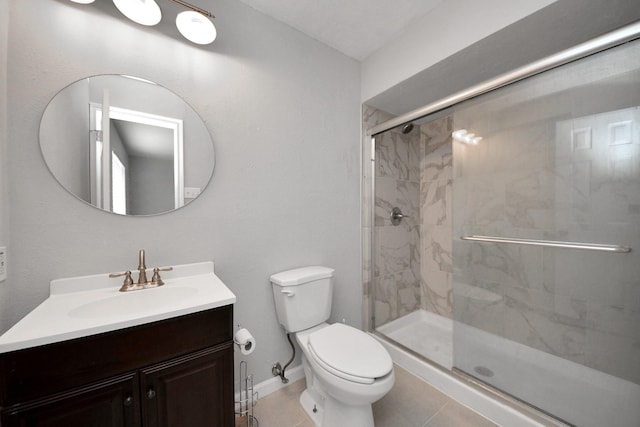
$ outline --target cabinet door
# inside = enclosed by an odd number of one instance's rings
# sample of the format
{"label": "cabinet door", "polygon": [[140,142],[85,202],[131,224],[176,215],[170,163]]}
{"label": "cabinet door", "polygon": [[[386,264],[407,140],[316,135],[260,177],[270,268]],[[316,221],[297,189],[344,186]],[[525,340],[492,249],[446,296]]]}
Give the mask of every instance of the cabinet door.
{"label": "cabinet door", "polygon": [[141,378],[141,392],[143,423],[146,427],[228,427],[234,425],[233,380],[233,353],[232,342],[205,350],[142,370]]}
{"label": "cabinet door", "polygon": [[3,410],[2,427],[140,427],[140,410],[138,392],[138,378],[136,374],[130,374],[71,391],[55,395],[25,404],[16,405]]}

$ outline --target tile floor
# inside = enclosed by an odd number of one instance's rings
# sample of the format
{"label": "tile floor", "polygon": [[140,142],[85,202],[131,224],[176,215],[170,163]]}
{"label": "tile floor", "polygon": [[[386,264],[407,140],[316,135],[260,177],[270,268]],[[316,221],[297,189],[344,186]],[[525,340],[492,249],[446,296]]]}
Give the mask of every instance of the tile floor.
{"label": "tile floor", "polygon": [[[396,381],[392,390],[382,399],[373,405],[374,418],[376,427],[496,427],[497,425],[465,407],[399,366],[395,365]],[[299,397],[305,387],[304,378],[259,400],[254,410],[254,414],[259,422],[259,427],[314,427],[313,423],[307,416],[299,404]]]}

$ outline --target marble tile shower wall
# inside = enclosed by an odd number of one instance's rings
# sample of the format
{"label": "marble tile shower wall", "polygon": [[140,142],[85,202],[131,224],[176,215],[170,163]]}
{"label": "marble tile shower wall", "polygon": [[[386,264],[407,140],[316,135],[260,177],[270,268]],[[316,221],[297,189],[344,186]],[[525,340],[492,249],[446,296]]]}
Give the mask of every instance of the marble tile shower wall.
{"label": "marble tile shower wall", "polygon": [[[376,162],[372,169],[369,161],[371,145],[366,133],[366,129],[391,119],[392,115],[368,106],[363,107],[363,119],[365,140],[363,144],[363,259],[363,278],[374,277],[372,284],[365,279],[364,287],[365,307],[369,307],[369,298],[375,296],[373,303],[375,322],[378,326],[421,308],[449,317],[452,315],[452,259],[451,182],[452,176],[451,117],[442,118],[415,128],[406,135],[397,128],[378,136],[376,142]],[[398,226],[391,225],[390,214],[393,207],[399,207],[406,216]],[[375,228],[374,255],[370,253],[371,228]],[[370,176],[375,172],[375,196],[372,192]],[[374,217],[369,216],[368,208],[375,199]],[[374,286],[376,292],[369,292]]]}
{"label": "marble tile shower wall", "polygon": [[[374,266],[375,288],[375,310],[376,324],[380,325],[419,309],[421,305],[420,296],[420,219],[419,205],[420,183],[419,158],[420,148],[420,132],[416,128],[406,135],[395,129],[376,136],[375,191],[374,235],[375,241]],[[406,217],[397,225],[391,224],[390,213],[394,207],[398,207]]]}
{"label": "marble tile shower wall", "polygon": [[421,125],[420,162],[420,235],[421,265],[420,269],[421,287],[421,305],[423,309],[450,318],[452,317],[453,291],[452,277],[453,273],[452,238],[452,168],[452,116],[448,115]]}

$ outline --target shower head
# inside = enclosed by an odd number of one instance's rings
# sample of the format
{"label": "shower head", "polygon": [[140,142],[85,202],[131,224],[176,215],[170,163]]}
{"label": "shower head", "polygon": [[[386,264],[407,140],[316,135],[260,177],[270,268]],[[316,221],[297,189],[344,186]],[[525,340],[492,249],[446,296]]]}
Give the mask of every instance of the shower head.
{"label": "shower head", "polygon": [[402,126],[401,131],[403,134],[407,134],[411,132],[412,131],[414,127],[413,123],[409,123]]}

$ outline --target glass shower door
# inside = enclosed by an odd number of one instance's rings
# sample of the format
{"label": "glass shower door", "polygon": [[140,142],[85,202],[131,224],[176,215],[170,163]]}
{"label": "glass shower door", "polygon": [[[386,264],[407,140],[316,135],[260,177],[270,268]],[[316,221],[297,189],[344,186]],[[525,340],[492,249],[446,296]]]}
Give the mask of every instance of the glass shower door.
{"label": "glass shower door", "polygon": [[453,252],[454,266],[454,367],[571,424],[586,426],[640,426],[640,42],[635,41],[577,61],[454,106]]}

